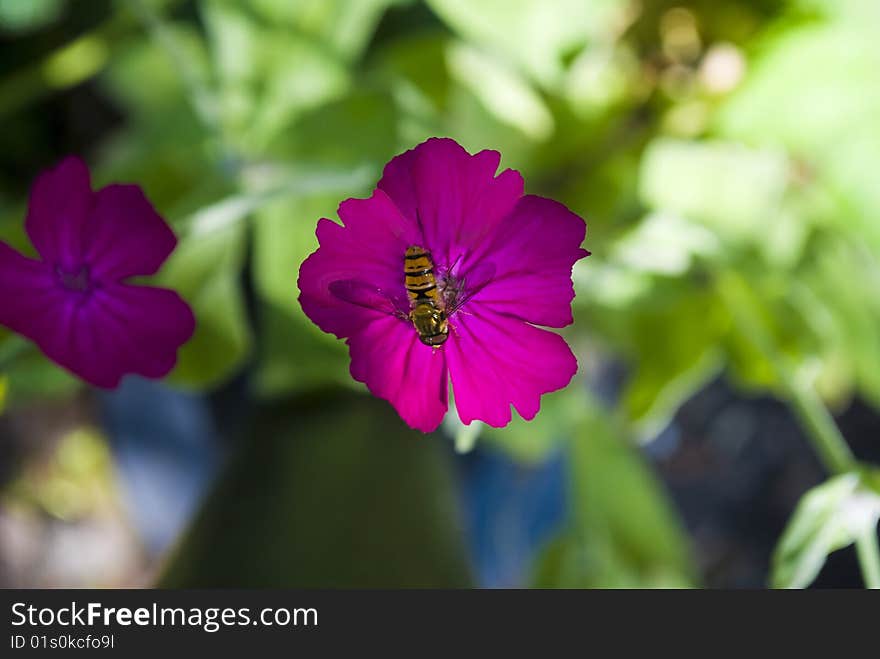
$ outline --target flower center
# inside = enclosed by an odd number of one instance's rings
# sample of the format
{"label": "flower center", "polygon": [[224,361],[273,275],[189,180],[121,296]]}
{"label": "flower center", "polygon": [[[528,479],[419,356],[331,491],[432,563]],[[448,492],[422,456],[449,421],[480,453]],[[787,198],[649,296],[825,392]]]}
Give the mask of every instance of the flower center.
{"label": "flower center", "polygon": [[90,275],[89,267],[84,265],[72,272],[65,270],[60,266],[56,266],[56,275],[60,283],[68,290],[84,293],[91,291],[93,287]]}

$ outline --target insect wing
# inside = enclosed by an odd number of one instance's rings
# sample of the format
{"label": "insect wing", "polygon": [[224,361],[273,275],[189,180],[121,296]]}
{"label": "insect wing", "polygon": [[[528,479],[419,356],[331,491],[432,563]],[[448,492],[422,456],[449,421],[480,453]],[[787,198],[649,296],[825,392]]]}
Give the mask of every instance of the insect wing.
{"label": "insect wing", "polygon": [[451,286],[447,285],[447,291],[452,293],[449,306],[446,311],[447,315],[453,314],[471,299],[485,288],[492,280],[496,271],[494,264],[487,262],[483,262],[472,268],[460,281],[455,287],[460,291],[453,291]]}
{"label": "insect wing", "polygon": [[378,287],[356,279],[347,279],[332,282],[328,287],[331,294],[340,300],[389,315],[400,316],[401,314],[391,297]]}

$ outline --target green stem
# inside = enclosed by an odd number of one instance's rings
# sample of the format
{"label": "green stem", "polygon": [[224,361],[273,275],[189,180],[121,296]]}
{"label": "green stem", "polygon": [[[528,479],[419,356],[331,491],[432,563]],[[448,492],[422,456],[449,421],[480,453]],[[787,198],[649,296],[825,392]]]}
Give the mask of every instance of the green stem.
{"label": "green stem", "polygon": [[718,290],[725,300],[734,322],[741,335],[747,337],[769,361],[784,396],[806,432],[806,435],[828,471],[835,474],[851,471],[856,465],[856,460],[831,415],[810,384],[799,378],[779,352],[770,334],[754,315],[743,311],[750,306],[748,286],[735,274],[726,274],[719,277]]}
{"label": "green stem", "polygon": [[877,528],[871,527],[864,532],[856,541],[856,549],[861,570],[866,587],[870,589],[880,589],[880,548],[878,545]]}
{"label": "green stem", "polygon": [[[772,338],[760,322],[743,310],[748,308],[748,291],[746,285],[738,276],[730,274],[719,277],[719,291],[726,300],[731,315],[740,332],[751,340],[768,359],[773,367],[776,378],[807,436],[828,471],[834,474],[839,474],[854,470],[858,466],[855,458],[827,408],[810,385],[796,375],[779,353]],[[875,528],[871,528],[859,536],[855,542],[860,567],[866,587],[880,590],[880,549]]]}
{"label": "green stem", "polygon": [[783,386],[786,392],[789,402],[822,462],[829,471],[835,474],[842,474],[855,468],[855,458],[828,410],[811,386],[793,382],[784,382]]}
{"label": "green stem", "polygon": [[145,27],[157,46],[171,59],[186,90],[190,104],[203,125],[217,137],[223,137],[217,114],[217,104],[214,95],[192,62],[192,58],[182,47],[173,31],[161,13],[150,3],[140,0],[128,0],[129,7]]}

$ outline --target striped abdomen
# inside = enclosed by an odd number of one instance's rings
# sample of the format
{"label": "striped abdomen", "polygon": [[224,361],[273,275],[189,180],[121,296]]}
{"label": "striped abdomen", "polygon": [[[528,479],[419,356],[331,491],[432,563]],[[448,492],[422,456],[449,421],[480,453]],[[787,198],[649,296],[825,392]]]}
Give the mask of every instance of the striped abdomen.
{"label": "striped abdomen", "polygon": [[406,250],[404,261],[405,285],[410,302],[410,318],[419,335],[420,340],[426,345],[437,346],[445,342],[448,334],[448,325],[444,310],[443,300],[437,288],[433,262],[430,255],[422,247],[412,246]]}
{"label": "striped abdomen", "polygon": [[434,270],[433,262],[429,254],[421,248],[416,246],[412,246],[407,249],[405,256],[405,286],[410,300],[411,306],[420,302],[431,302],[438,303],[440,299],[437,288]]}

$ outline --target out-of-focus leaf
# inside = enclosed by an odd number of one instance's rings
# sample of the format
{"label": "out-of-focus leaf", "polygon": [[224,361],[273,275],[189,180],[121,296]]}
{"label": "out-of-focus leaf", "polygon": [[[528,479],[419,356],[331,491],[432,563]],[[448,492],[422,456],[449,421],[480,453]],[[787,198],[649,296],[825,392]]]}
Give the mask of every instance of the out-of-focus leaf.
{"label": "out-of-focus leaf", "polygon": [[24,338],[0,327],[0,378],[2,382],[0,409],[36,399],[68,395],[79,388],[80,384],[76,378],[44,356],[36,345]]}
{"label": "out-of-focus leaf", "polygon": [[447,59],[452,75],[478,97],[487,110],[503,122],[510,124],[535,141],[546,140],[554,130],[553,117],[540,95],[534,91],[528,83],[502,61],[465,44],[452,43],[447,52]]}
{"label": "out-of-focus leaf", "polygon": [[349,79],[344,60],[310,37],[280,26],[260,22],[242,5],[213,0],[203,4],[203,13],[217,72],[221,120],[225,136],[244,154],[258,152],[269,145],[279,132],[303,112],[342,95],[348,86]]}
{"label": "out-of-focus leaf", "polygon": [[12,31],[24,31],[37,29],[55,20],[60,14],[64,6],[64,0],[0,0],[0,27]]}
{"label": "out-of-focus leaf", "polygon": [[443,428],[447,435],[451,436],[455,452],[461,454],[466,454],[473,450],[482,434],[484,429],[489,426],[479,421],[473,421],[467,425],[463,424],[458,416],[454,406],[454,401],[450,401],[450,407],[443,419]]}
{"label": "out-of-focus leaf", "polygon": [[615,242],[611,258],[615,262],[633,270],[659,275],[678,276],[685,274],[697,259],[707,260],[717,256],[722,248],[716,235],[703,227],[666,212],[657,212],[649,215],[634,228]]}
{"label": "out-of-focus leaf", "polygon": [[6,402],[6,397],[8,386],[7,379],[5,375],[0,374],[0,415],[2,415],[5,410]]}
{"label": "out-of-focus leaf", "polygon": [[664,279],[645,282],[642,290],[631,299],[629,306],[607,309],[598,308],[585,322],[589,322],[619,350],[630,370],[623,395],[622,406],[630,420],[635,423],[639,436],[644,439],[652,438],[666,425],[679,406],[716,375],[723,364],[723,352],[718,348],[729,330],[729,315],[707,283],[688,286],[679,281]]}
{"label": "out-of-focus leaf", "polygon": [[863,26],[872,21],[880,21],[880,4],[872,0],[796,0],[795,5],[812,12],[817,12],[826,17],[836,20],[855,21]]}
{"label": "out-of-focus leaf", "polygon": [[874,247],[880,247],[880,229],[875,221],[880,205],[875,178],[871,176],[880,139],[880,125],[873,119],[880,114],[880,86],[876,82],[876,72],[880,66],[880,44],[876,38],[876,21],[866,15],[859,17],[855,1],[840,3],[822,3],[833,12],[839,10],[849,18],[845,21],[828,23],[814,22],[798,29],[780,30],[764,46],[753,70],[740,90],[723,106],[719,115],[718,129],[722,134],[751,142],[785,145],[797,159],[801,177],[815,186],[828,188],[837,205],[832,220],[845,231],[855,229],[860,239],[868,239]]}
{"label": "out-of-focus leaf", "polygon": [[[383,164],[399,151],[397,128],[398,113],[391,94],[383,90],[359,90],[318,108],[305,112],[298,121],[296,130],[284,131],[267,149],[267,156],[304,170],[304,174],[317,178],[326,169],[335,172],[348,167],[360,169],[366,167],[374,169],[371,177],[352,179],[348,186],[339,185],[335,191],[340,199],[369,191],[379,178]],[[312,190],[317,193],[331,190],[325,189]]]}
{"label": "out-of-focus leaf", "polygon": [[834,149],[826,153],[822,161],[821,183],[827,186],[828,193],[837,205],[831,221],[836,229],[851,234],[855,240],[866,243],[876,254],[880,254],[880,224],[876,221],[880,213],[880,188],[872,174],[880,148],[880,129],[872,132],[851,135],[837,142]]}
{"label": "out-of-focus leaf", "polygon": [[289,199],[269,205],[256,214],[254,225],[254,276],[257,290],[266,303],[261,309],[260,323],[261,339],[260,361],[254,381],[257,392],[264,396],[274,396],[328,384],[349,382],[347,350],[342,342],[318,329],[304,314],[298,301],[299,291],[297,284],[300,265],[317,246],[315,228],[319,217],[333,216],[340,200],[334,195],[322,195],[306,199]]}
{"label": "out-of-focus leaf", "polygon": [[874,118],[880,115],[880,85],[876,85],[876,73],[880,64],[880,49],[874,29],[866,29],[868,23],[839,25],[811,24],[799,29],[778,31],[775,39],[767,43],[743,86],[723,107],[719,117],[719,128],[724,134],[753,142],[759,140],[768,144],[784,144],[795,152],[816,158],[817,162],[833,151],[838,140],[853,133],[879,130]]}
{"label": "out-of-focus leaf", "polygon": [[627,4],[618,0],[565,0],[551,3],[540,0],[511,0],[507,2],[492,0],[429,0],[430,7],[459,34],[476,44],[501,54],[507,59],[516,63],[539,84],[551,89],[563,81],[566,60],[594,41],[613,40],[615,35],[608,25],[623,25]]}
{"label": "out-of-focus leaf", "polygon": [[804,368],[821,353],[821,348],[802,313],[801,301],[791,292],[800,285],[784,272],[769,272],[746,261],[741,270],[754,273],[749,279],[740,274],[728,271],[716,276],[716,287],[731,318],[731,331],[720,340],[726,352],[728,369],[736,383],[747,388],[769,391],[785,396],[779,365],[787,362]]}
{"label": "out-of-focus leaf", "polygon": [[331,335],[321,332],[302,312],[297,301],[298,291],[293,281],[290,290],[291,301],[283,305],[267,301],[258,309],[259,325],[259,361],[252,377],[252,385],[256,394],[264,398],[276,398],[287,395],[321,388],[331,385],[360,387],[349,375],[349,357],[345,344]]}
{"label": "out-of-focus leaf", "polygon": [[[398,39],[386,45],[382,51],[380,61],[383,70],[392,77],[392,85],[399,104],[407,111],[407,121],[424,124],[434,121],[440,121],[439,113],[447,107],[449,89],[451,78],[447,68],[445,54],[449,39],[436,35],[416,35]],[[423,125],[422,130],[432,131]]]}
{"label": "out-of-focus leaf", "polygon": [[287,0],[251,0],[254,9],[268,20],[288,25],[297,31],[307,35],[317,43],[322,43],[340,55],[349,59],[358,56],[366,46],[383,12],[390,6],[413,1],[411,0],[300,0],[294,3]]}
{"label": "out-of-focus leaf", "polygon": [[724,236],[739,242],[749,241],[758,244],[765,241],[782,215],[782,204],[789,178],[789,166],[785,155],[779,151],[752,150],[737,144],[684,142],[668,139],[658,139],[648,148],[643,159],[640,177],[640,189],[643,200],[651,207],[676,213],[686,218],[704,223]]}
{"label": "out-of-focus leaf", "polygon": [[78,390],[83,385],[77,378],[50,360],[41,353],[38,348],[33,347],[16,359],[9,367],[5,374],[8,382],[7,405],[13,405],[34,400],[67,396]]}
{"label": "out-of-focus leaf", "polygon": [[830,553],[847,546],[868,530],[876,532],[877,523],[880,518],[880,493],[866,486],[863,477],[856,472],[837,476],[807,492],[799,503],[774,553],[770,584],[776,588],[802,588],[807,586],[815,579]]}
{"label": "out-of-focus leaf", "polygon": [[[645,305],[637,314],[629,315],[629,329],[624,330],[629,337],[628,360],[633,371],[626,385],[622,403],[628,417],[634,422],[642,439],[653,438],[667,425],[679,406],[717,375],[723,363],[717,344],[726,331],[729,323],[727,314],[711,291],[670,286],[672,290],[664,296],[662,287],[655,288],[656,301]],[[628,323],[625,316],[621,322]]]}
{"label": "out-of-focus leaf", "polygon": [[172,381],[189,386],[203,387],[217,384],[235,373],[250,351],[251,336],[239,280],[244,257],[244,225],[238,223],[224,225],[215,230],[206,232],[192,232],[183,238],[160,274],[159,283],[177,291],[189,302],[197,318],[196,334],[180,351],[178,364],[170,377]]}
{"label": "out-of-focus leaf", "polygon": [[[163,25],[169,39],[173,39],[175,50],[173,54],[158,47],[155,39],[148,35],[142,38],[132,38],[114,53],[114,59],[102,77],[103,82],[118,101],[124,104],[126,111],[137,116],[140,121],[156,121],[160,115],[177,110],[190,91],[173,55],[187,58],[186,67],[197,75],[202,84],[208,85],[210,67],[206,46],[197,31],[191,26],[181,22],[166,21]],[[145,79],[151,80],[149,85],[142,84]],[[179,127],[165,125],[169,129],[175,129]]]}
{"label": "out-of-focus leaf", "polygon": [[619,43],[598,48],[587,49],[574,60],[566,76],[565,89],[565,96],[572,108],[579,116],[588,119],[624,101],[637,90],[639,60],[630,45]]}
{"label": "out-of-focus leaf", "polygon": [[587,397],[583,380],[576,378],[566,389],[541,396],[541,409],[536,417],[531,421],[525,421],[516,414],[509,425],[500,429],[485,426],[479,438],[504,451],[519,461],[526,463],[535,464],[547,458],[554,450],[558,450],[570,438],[587,414],[585,404]]}
{"label": "out-of-focus leaf", "polygon": [[684,587],[692,585],[694,572],[685,535],[661,487],[634,448],[623,441],[606,411],[591,409],[588,419],[582,424],[571,443],[572,512],[571,529],[547,550],[536,576],[536,586],[543,587]]}
{"label": "out-of-focus leaf", "polygon": [[862,245],[853,246],[829,236],[816,256],[791,291],[791,297],[820,345],[821,368],[817,376],[816,386],[823,398],[839,406],[847,401],[856,386],[861,394],[880,408],[880,369],[876,368],[880,360],[880,264],[872,253]]}
{"label": "out-of-focus leaf", "polygon": [[[264,396],[276,396],[328,384],[354,383],[349,376],[347,351],[343,343],[321,331],[304,315],[298,301],[299,293],[297,283],[300,265],[318,247],[315,231],[319,218],[335,218],[338,206],[345,198],[366,196],[378,178],[382,165],[395,150],[394,111],[387,94],[364,92],[349,96],[302,117],[299,130],[284,135],[271,149],[271,156],[281,162],[297,163],[284,173],[294,188],[292,194],[267,204],[254,215],[253,273],[256,290],[265,303],[260,309],[261,355],[254,381],[257,392]],[[333,162],[335,169],[324,171],[323,162]],[[352,170],[338,169],[349,164]]]}
{"label": "out-of-focus leaf", "polygon": [[[220,197],[235,192],[234,183],[226,174],[227,164],[215,162],[214,157],[224,157],[224,152],[215,141],[210,128],[196,110],[195,101],[169,53],[157,47],[157,42],[147,34],[141,38],[132,38],[119,46],[100,81],[104,90],[125,110],[129,130],[114,133],[102,144],[102,157],[96,178],[119,181],[136,181],[145,190],[155,207],[167,217],[184,217]],[[170,22],[163,28],[171,33],[177,48],[188,58],[188,67],[201,73],[207,85],[207,55],[205,46],[194,29]],[[151,85],[142,84],[142,80],[151,80]]]}
{"label": "out-of-focus leaf", "polygon": [[208,500],[166,570],[160,585],[172,587],[455,587],[471,585],[465,552],[461,542],[450,466],[440,444],[406,428],[389,405],[372,397],[334,392],[298,398],[273,407],[259,408],[230,468]]}

